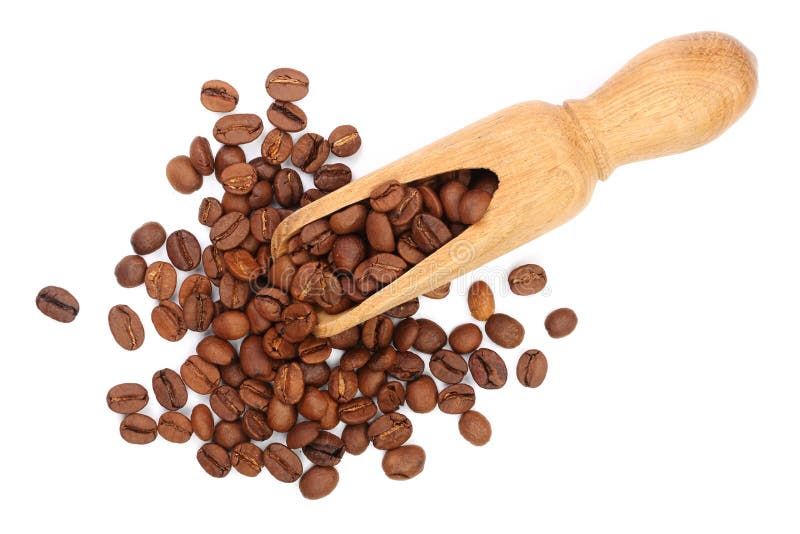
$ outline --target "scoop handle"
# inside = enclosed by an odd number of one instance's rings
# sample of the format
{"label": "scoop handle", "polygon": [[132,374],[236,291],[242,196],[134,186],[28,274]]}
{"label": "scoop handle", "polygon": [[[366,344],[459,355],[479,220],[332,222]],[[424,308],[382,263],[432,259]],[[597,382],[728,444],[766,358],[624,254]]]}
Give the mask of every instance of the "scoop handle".
{"label": "scoop handle", "polygon": [[736,39],[723,33],[703,32],[690,34],[665,40],[650,47],[635,57],[601,87],[586,99],[566,101],[564,106],[576,121],[583,136],[594,152],[600,178],[605,179],[614,168],[627,163],[686,151],[711,141],[727,129],[748,109],[755,95],[757,84],[757,63],[754,55]]}

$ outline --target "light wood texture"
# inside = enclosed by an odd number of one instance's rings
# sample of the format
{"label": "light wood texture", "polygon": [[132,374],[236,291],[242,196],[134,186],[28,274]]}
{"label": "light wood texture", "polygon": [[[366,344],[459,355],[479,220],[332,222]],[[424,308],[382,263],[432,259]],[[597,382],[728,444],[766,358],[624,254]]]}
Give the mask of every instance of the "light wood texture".
{"label": "light wood texture", "polygon": [[286,252],[286,242],[306,224],[368,197],[374,187],[391,178],[406,183],[447,171],[468,168],[488,168],[499,176],[499,187],[484,217],[395,281],[354,308],[337,315],[321,314],[315,335],[329,337],[448,282],[568,221],[583,209],[588,202],[598,179],[605,179],[617,165],[685,151],[713,140],[745,112],[755,95],[757,81],[755,57],[739,42],[726,34],[707,32],[682,36],[660,42],[635,57],[595,93],[582,100],[571,100],[560,106],[534,101],[515,105],[475,123],[370,174],[290,215],[279,225],[272,239],[272,253],[276,257]]}

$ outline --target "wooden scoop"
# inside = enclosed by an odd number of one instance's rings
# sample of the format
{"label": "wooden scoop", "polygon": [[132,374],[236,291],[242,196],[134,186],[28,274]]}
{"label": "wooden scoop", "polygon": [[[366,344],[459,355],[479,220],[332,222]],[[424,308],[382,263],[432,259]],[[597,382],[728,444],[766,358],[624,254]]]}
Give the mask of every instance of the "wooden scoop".
{"label": "wooden scoop", "polygon": [[571,219],[587,205],[598,179],[604,181],[615,168],[623,164],[686,151],[711,141],[733,124],[748,108],[757,89],[756,57],[737,40],[722,33],[708,32],[685,35],[662,41],[639,54],[593,94],[582,100],[569,100],[560,106],[536,101],[526,102],[504,109],[343,187],[288,216],[276,229],[272,242],[273,258],[286,253],[288,240],[307,224],[368,197],[375,186],[392,179],[405,183],[453,170],[485,168],[495,172],[500,184],[484,217],[386,287],[353,308],[336,315],[320,314],[315,336],[329,337],[438,287],[531,240]]}

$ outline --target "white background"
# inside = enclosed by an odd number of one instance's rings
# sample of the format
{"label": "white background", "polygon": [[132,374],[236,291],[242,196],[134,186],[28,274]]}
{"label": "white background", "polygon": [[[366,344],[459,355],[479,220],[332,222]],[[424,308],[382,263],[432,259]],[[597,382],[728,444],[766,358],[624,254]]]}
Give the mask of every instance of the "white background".
{"label": "white background", "polygon": [[[7,2],[0,17],[3,197],[2,326],[2,410],[0,530],[6,532],[83,531],[278,532],[299,520],[305,529],[400,531],[405,529],[526,530],[541,532],[798,532],[800,476],[797,230],[798,217],[796,19],[769,2],[574,3],[554,2],[536,8],[496,0],[482,3],[349,2],[134,2]],[[194,460],[199,441],[133,446],[119,439],[119,417],[104,406],[108,387],[124,380],[148,384],[154,370],[178,366],[192,352],[196,337],[172,345],[158,337],[149,322],[150,301],[142,288],[127,291],[114,284],[113,267],[129,249],[129,233],[145,220],[158,219],[170,231],[183,227],[202,235],[195,211],[202,196],[221,193],[212,177],[196,195],[180,196],[167,185],[163,167],[172,156],[186,152],[192,136],[209,135],[216,116],[199,106],[199,88],[206,79],[225,78],[241,92],[239,111],[263,114],[268,104],[263,78],[276,66],[295,66],[310,75],[312,92],[300,104],[309,115],[309,130],[325,135],[341,122],[358,125],[364,148],[349,162],[359,176],[502,107],[532,98],[556,102],[589,94],[635,53],[664,38],[706,28],[738,36],[759,58],[760,89],[752,109],[721,139],[690,153],[621,168],[597,188],[592,203],[576,220],[483,268],[478,275],[501,288],[508,268],[532,261],[544,266],[551,281],[546,295],[498,297],[498,310],[514,315],[528,326],[523,349],[539,348],[549,356],[550,373],[540,389],[524,389],[512,375],[520,349],[503,352],[512,373],[505,389],[478,392],[477,408],[493,422],[491,444],[475,448],[460,437],[455,416],[413,414],[414,442],[425,447],[428,459],[423,475],[402,484],[384,477],[377,450],[342,460],[340,485],[328,499],[312,503],[264,473],[252,480],[235,473],[220,481],[207,476]],[[146,321],[146,344],[134,354],[119,349],[106,329],[106,311],[116,303],[129,303]],[[48,320],[34,306],[35,293],[48,283],[68,287],[82,303],[79,318],[69,326]],[[466,319],[465,280],[443,301],[425,300],[418,316],[434,318],[449,330]],[[581,318],[575,334],[562,340],[549,340],[541,324],[548,310],[572,306]],[[159,414],[153,395],[146,413]]]}

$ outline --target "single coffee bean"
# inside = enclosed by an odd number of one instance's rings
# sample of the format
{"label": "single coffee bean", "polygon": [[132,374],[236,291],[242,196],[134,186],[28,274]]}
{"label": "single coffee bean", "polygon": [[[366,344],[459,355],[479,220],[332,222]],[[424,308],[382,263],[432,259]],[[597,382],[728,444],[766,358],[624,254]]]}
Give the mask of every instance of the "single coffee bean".
{"label": "single coffee bean", "polygon": [[374,447],[380,450],[390,450],[401,446],[410,438],[413,430],[410,420],[404,415],[395,412],[383,415],[370,424],[368,431],[368,436]]}
{"label": "single coffee bean", "polygon": [[108,322],[112,335],[117,343],[126,350],[136,350],[141,346],[144,340],[145,333],[140,318],[132,309],[125,305],[120,304],[112,307],[109,312],[108,317]]}
{"label": "single coffee bean", "polygon": [[288,159],[293,150],[293,142],[291,137],[288,133],[284,132],[277,128],[274,128],[266,135],[261,147],[261,154],[267,164],[272,165],[279,165]]}
{"label": "single coffee bean", "polygon": [[109,409],[117,413],[124,414],[129,414],[137,412],[144,408],[147,404],[149,399],[147,391],[144,387],[139,384],[133,383],[122,383],[113,387],[108,391],[106,399]]}
{"label": "single coffee bean", "polygon": [[547,280],[546,273],[540,266],[533,264],[526,264],[512,270],[508,277],[508,281],[510,289],[514,294],[527,296],[535,294],[539,292],[546,286]]}
{"label": "single coffee bean", "polygon": [[292,169],[281,169],[276,175],[273,183],[274,197],[278,204],[286,208],[290,208],[298,205],[303,192],[303,187],[302,182],[297,172]]}
{"label": "single coffee bean", "polygon": [[441,391],[438,397],[438,406],[441,411],[448,414],[462,414],[469,410],[474,406],[475,400],[475,392],[471,385],[463,384],[456,384],[448,387]]}
{"label": "single coffee bean", "polygon": [[317,438],[320,431],[319,423],[315,421],[304,421],[296,425],[287,433],[286,440],[286,445],[291,449],[300,449],[310,444]]}
{"label": "single coffee bean", "polygon": [[261,119],[258,115],[250,114],[232,114],[221,117],[216,123],[213,130],[213,134],[216,140],[225,145],[239,145],[248,143],[259,137],[263,130],[263,123]]}
{"label": "single coffee bean", "polygon": [[299,487],[302,496],[311,500],[316,500],[331,494],[338,484],[339,478],[338,471],[333,467],[313,466],[300,478]]}
{"label": "single coffee bean", "polygon": [[360,455],[367,449],[370,443],[368,435],[368,423],[361,423],[363,424],[351,425],[346,425],[342,432],[342,436],[341,436],[346,452],[353,455]]}
{"label": "single coffee bean", "polygon": [[197,173],[203,176],[210,176],[214,171],[214,157],[207,139],[201,136],[197,136],[192,141],[190,145],[189,155],[190,163]]}
{"label": "single coffee bean", "polygon": [[180,369],[181,377],[186,385],[192,390],[199,394],[204,395],[210,394],[213,390],[219,386],[221,381],[221,376],[217,366],[204,360],[196,355],[192,355],[182,365]]}
{"label": "single coffee bean", "polygon": [[305,388],[303,377],[302,370],[297,362],[292,362],[281,365],[276,371],[276,376],[274,380],[274,385],[275,395],[283,404],[294,405],[299,403],[303,395]]}
{"label": "single coffee bean", "polygon": [[363,241],[359,236],[352,234],[339,236],[335,239],[331,250],[330,259],[335,266],[346,271],[353,272],[360,263],[364,260],[366,253],[366,248]]}
{"label": "single coffee bean", "polygon": [[272,381],[275,376],[274,362],[270,359],[264,351],[262,345],[262,339],[258,336],[249,336],[242,342],[239,352],[240,363],[244,372],[247,376],[258,380],[267,381]]}
{"label": "single coffee bean", "polygon": [[462,381],[466,374],[468,367],[464,358],[458,354],[452,351],[443,349],[438,351],[431,356],[429,367],[433,376],[442,381],[449,384],[456,384]]}
{"label": "single coffee bean", "polygon": [[326,398],[327,406],[324,415],[319,420],[321,430],[330,430],[336,427],[340,421],[338,417],[338,404],[334,400],[329,397]]}
{"label": "single coffee bean", "polygon": [[424,252],[431,253],[442,246],[452,238],[452,233],[445,224],[441,220],[425,213],[415,216],[412,222],[411,229],[412,238],[415,244]]}
{"label": "single coffee bean", "polygon": [[438,392],[435,382],[428,375],[423,375],[407,384],[406,389],[406,403],[411,410],[418,413],[427,413],[433,410],[437,406],[438,396]]}
{"label": "single coffee bean", "polygon": [[200,263],[202,250],[195,236],[186,230],[177,230],[171,234],[167,239],[166,244],[167,253],[172,264],[178,269],[184,271],[190,271],[197,267]]}
{"label": "single coffee bean", "polygon": [[301,197],[300,202],[300,207],[304,207],[321,198],[327,194],[327,193],[314,188],[305,191]]}
{"label": "single coffee bean", "polygon": [[[256,157],[249,161],[249,162],[256,170],[259,180],[267,182],[271,184],[273,181],[275,175],[280,169],[280,165],[276,164],[271,164],[263,157]],[[289,154],[286,154],[287,159]]]}
{"label": "single coffee bean", "polygon": [[281,101],[276,101],[271,104],[266,113],[268,121],[274,126],[279,129],[286,132],[298,132],[304,130],[307,124],[307,118],[305,112],[299,107],[291,102]]}
{"label": "single coffee bean", "polygon": [[347,165],[340,163],[321,165],[314,175],[314,183],[317,188],[325,192],[330,192],[338,189],[346,185],[352,181],[352,171]]}
{"label": "single coffee bean", "polygon": [[367,365],[371,370],[380,371],[387,371],[394,366],[397,360],[397,352],[392,346],[386,346],[375,350]]}
{"label": "single coffee bean", "polygon": [[194,434],[204,441],[208,441],[212,438],[214,427],[213,415],[209,408],[204,404],[198,404],[192,409],[191,416],[191,427]]}
{"label": "single coffee bean", "polygon": [[394,180],[390,180],[374,188],[370,194],[370,205],[375,212],[388,212],[396,208],[403,199],[405,192],[405,186]]}
{"label": "single coffee bean", "polygon": [[287,294],[279,289],[275,288],[266,288],[259,291],[254,297],[257,311],[264,317],[269,320],[275,322],[279,321],[284,310],[289,304],[289,298]]}
{"label": "single coffee bean", "polygon": [[354,272],[354,277],[360,290],[370,292],[375,290],[382,284],[389,284],[403,274],[408,266],[403,259],[393,254],[385,253],[379,253],[365,260],[358,266]]}
{"label": "single coffee bean", "polygon": [[426,185],[418,186],[418,189],[422,198],[424,209],[433,216],[437,218],[442,218],[444,214],[444,210],[439,197],[433,189]]}
{"label": "single coffee bean", "polygon": [[262,336],[262,347],[269,358],[277,360],[288,360],[294,358],[297,352],[297,348],[296,344],[290,342],[280,335],[276,328],[272,327]]}
{"label": "single coffee bean", "polygon": [[214,162],[214,170],[216,178],[219,180],[224,169],[233,164],[238,163],[245,162],[246,158],[245,154],[241,147],[234,145],[224,145],[217,152]]}
{"label": "single coffee bean", "polygon": [[361,138],[356,128],[350,125],[342,125],[335,128],[329,136],[328,140],[331,146],[331,150],[336,156],[343,157],[348,157],[356,153],[359,149],[361,145]]}
{"label": "single coffee bean", "polygon": [[231,465],[240,473],[246,476],[252,477],[256,476],[260,473],[262,466],[262,451],[254,444],[248,442],[244,442],[234,446],[230,453],[230,457]]}
{"label": "single coffee bean", "polygon": [[234,195],[246,195],[250,193],[258,180],[256,169],[247,163],[235,163],[223,170],[220,177],[220,181],[225,191]]}
{"label": "single coffee bean", "polygon": [[283,323],[283,337],[288,341],[294,343],[301,341],[311,334],[314,328],[318,323],[317,315],[312,306],[305,303],[296,303],[288,306],[284,309],[281,315],[281,319]]}
{"label": "single coffee bean", "polygon": [[483,338],[480,328],[476,325],[471,323],[466,323],[455,328],[451,333],[449,337],[449,341],[450,345],[455,352],[462,354],[471,353],[479,347]]}
{"label": "single coffee bean", "polygon": [[337,234],[342,235],[359,232],[365,229],[367,213],[367,208],[360,204],[355,204],[344,209],[332,215],[329,222],[332,230]]}
{"label": "single coffee bean", "polygon": [[[329,366],[324,362],[312,364],[308,364],[301,361],[299,364],[303,373],[303,380],[306,385],[315,388],[321,387],[327,384],[331,373]],[[306,395],[310,389],[306,388]],[[309,417],[304,415],[306,417],[310,419]]]}
{"label": "single coffee bean", "polygon": [[236,350],[231,343],[217,336],[207,336],[202,339],[196,347],[197,354],[206,361],[215,365],[222,366],[230,364],[234,359],[236,355]]}
{"label": "single coffee bean", "polygon": [[451,284],[449,282],[432,290],[423,295],[427,297],[433,299],[443,299],[447,297],[450,292],[450,288]]}
{"label": "single coffee bean", "polygon": [[144,281],[147,292],[150,297],[160,301],[169,300],[174,293],[177,281],[177,275],[173,266],[167,262],[156,261],[146,269]]}
{"label": "single coffee bean", "polygon": [[155,373],[152,378],[152,387],[158,403],[168,410],[173,411],[178,410],[184,406],[188,399],[187,391],[183,381],[178,373],[170,369],[166,368]]}
{"label": "single coffee bean", "polygon": [[206,109],[216,112],[229,112],[235,109],[239,99],[239,95],[235,88],[226,82],[219,80],[211,80],[204,83],[201,90],[201,103]]}
{"label": "single coffee bean", "polygon": [[389,221],[394,228],[410,224],[414,217],[422,211],[423,205],[423,201],[418,189],[408,186],[405,190],[404,195],[400,203],[392,210],[388,214]]}
{"label": "single coffee bean", "polygon": [[368,397],[356,397],[350,401],[340,404],[338,410],[339,419],[346,424],[356,424],[365,423],[377,414],[377,407],[374,401]]}
{"label": "single coffee bean", "polygon": [[489,349],[481,348],[472,353],[469,359],[469,366],[470,372],[476,384],[485,389],[497,389],[505,385],[507,378],[507,369],[504,360],[495,352]]}
{"label": "single coffee bean", "polygon": [[168,300],[163,300],[151,311],[151,320],[158,334],[163,338],[169,341],[175,342],[183,338],[188,330],[184,317],[183,309],[177,304]]}
{"label": "single coffee bean", "polygon": [[171,159],[166,166],[166,176],[171,186],[180,193],[185,194],[189,194],[201,188],[203,182],[203,178],[193,166],[189,157],[184,155],[180,155]]}
{"label": "single coffee bean", "polygon": [[274,196],[271,182],[260,180],[254,184],[251,192],[248,197],[248,202],[250,210],[255,210],[266,207],[272,202]]}
{"label": "single coffee bean", "polygon": [[516,374],[519,381],[523,386],[534,388],[539,386],[545,378],[547,371],[547,360],[545,356],[541,351],[535,350],[528,350],[520,356],[516,369]]}
{"label": "single coffee bean", "polygon": [[214,429],[213,438],[214,442],[229,451],[233,449],[236,445],[247,441],[248,437],[244,430],[240,421],[223,421],[218,422]]}
{"label": "single coffee bean", "polygon": [[484,215],[488,208],[492,198],[491,194],[481,190],[473,189],[465,192],[460,201],[458,207],[459,219],[461,223],[468,225],[474,224],[480,220]]}
{"label": "single coffee bean", "polygon": [[215,389],[210,396],[210,404],[212,411],[224,421],[236,421],[242,414],[244,410],[244,404],[238,392],[230,386],[223,385]]}
{"label": "single coffee bean", "polygon": [[394,330],[394,326],[392,322],[388,317],[383,316],[379,316],[367,320],[362,327],[361,338],[363,345],[369,350],[376,350],[388,346],[391,342]]}
{"label": "single coffee bean", "polygon": [[37,293],[36,302],[37,307],[43,314],[52,319],[64,323],[68,323],[73,321],[79,312],[79,304],[73,295],[66,290],[62,288],[54,286],[46,286]]}
{"label": "single coffee bean", "polygon": [[424,449],[416,445],[406,445],[386,452],[382,461],[382,467],[384,472],[390,479],[397,480],[408,480],[416,476],[423,471],[425,463],[426,457]]}
{"label": "single coffee bean", "polygon": [[479,446],[485,445],[491,439],[491,426],[488,420],[480,413],[473,410],[463,413],[459,420],[459,430],[462,436],[469,442],[474,445]]}
{"label": "single coffee bean", "polygon": [[414,241],[410,232],[405,232],[397,239],[397,251],[399,256],[405,261],[413,265],[422,261],[426,256]]}
{"label": "single coffee bean", "polygon": [[183,318],[187,329],[198,332],[205,332],[210,326],[213,320],[215,311],[212,298],[207,294],[196,292],[187,297],[185,303],[183,310]]}
{"label": "single coffee bean", "polygon": [[226,311],[216,315],[212,322],[211,327],[215,335],[227,340],[234,340],[242,338],[248,334],[250,329],[249,322],[246,314],[240,311]]}
{"label": "single coffee bean", "polygon": [[401,351],[406,351],[412,347],[419,333],[419,323],[414,319],[410,317],[399,322],[394,329],[393,341],[396,348]]}
{"label": "single coffee bean", "polygon": [[245,405],[260,411],[267,411],[268,405],[274,394],[272,385],[261,381],[250,378],[244,378],[236,387],[230,381],[226,381],[227,384],[238,388],[240,397]]}
{"label": "single coffee bean", "polygon": [[310,174],[314,174],[322,166],[329,156],[330,148],[328,141],[318,134],[312,133],[306,133],[299,138],[295,143],[292,152],[291,160],[293,165]]}
{"label": "single coffee bean", "polygon": [[271,241],[272,235],[280,222],[280,217],[277,211],[271,207],[263,207],[252,212],[249,219],[250,225],[250,230],[252,234],[259,242],[268,243]]}
{"label": "single coffee bean", "polygon": [[441,349],[447,342],[447,336],[443,329],[437,324],[427,319],[417,319],[419,331],[413,346],[415,349],[428,354],[432,354]]}
{"label": "single coffee bean", "polygon": [[374,371],[365,366],[359,369],[357,373],[358,385],[358,389],[363,395],[371,397],[376,396],[381,387],[387,380],[387,376],[385,372],[379,371]]}
{"label": "single coffee bean", "polygon": [[144,281],[145,272],[147,268],[146,262],[141,256],[135,255],[129,255],[122,258],[115,268],[114,274],[119,285],[126,288],[132,288],[141,285]]}
{"label": "single coffee bean", "polygon": [[345,370],[340,367],[336,367],[331,372],[328,384],[328,392],[332,399],[339,403],[343,403],[353,399],[358,390],[358,378],[355,372],[351,370],[349,371]]}
{"label": "single coffee bean", "polygon": [[295,405],[287,404],[282,402],[276,394],[271,400],[267,412],[269,426],[276,432],[287,432],[296,424],[297,416],[297,410]]}
{"label": "single coffee bean", "polygon": [[307,76],[303,73],[297,70],[289,68],[280,68],[272,71],[267,77],[265,84],[266,91],[270,96],[276,100],[288,101],[290,102],[299,100],[303,98],[307,95],[309,87],[309,81]]}
{"label": "single coffee bean", "polygon": [[247,437],[255,441],[264,441],[270,438],[273,432],[268,423],[267,415],[262,411],[251,409],[247,409],[242,416],[241,426]]}
{"label": "single coffee bean", "polygon": [[192,428],[191,421],[184,415],[178,412],[171,411],[165,413],[160,416],[157,429],[160,436],[168,441],[175,443],[185,443],[191,438],[192,432]]}
{"label": "single coffee bean", "polygon": [[568,308],[560,308],[550,313],[545,320],[545,327],[549,335],[554,338],[561,338],[566,336],[573,332],[577,325],[578,319],[576,313],[572,310]]}
{"label": "single coffee bean", "polygon": [[302,242],[309,253],[316,256],[320,256],[328,254],[331,250],[336,239],[336,235],[331,230],[328,221],[321,219],[304,226],[300,234]]}
{"label": "single coffee bean", "polygon": [[359,347],[347,350],[342,356],[340,360],[340,368],[344,371],[355,371],[360,368],[365,366],[371,357],[371,353],[363,348]]}
{"label": "single coffee bean", "polygon": [[119,431],[122,438],[126,441],[133,444],[146,444],[151,442],[157,438],[157,424],[151,417],[138,413],[133,413],[126,416],[120,424]]}
{"label": "single coffee bean", "polygon": [[318,364],[326,361],[332,352],[332,348],[327,338],[320,339],[310,335],[298,345],[298,356],[305,364]]}
{"label": "single coffee bean", "polygon": [[401,406],[405,404],[405,390],[403,386],[400,382],[392,381],[383,385],[379,391],[377,396],[378,406],[384,414],[396,411]]}
{"label": "single coffee bean", "polygon": [[211,297],[212,293],[212,284],[208,277],[200,274],[192,274],[185,279],[181,285],[178,295],[178,301],[181,306],[184,306],[191,295],[198,293]]}
{"label": "single coffee bean", "polygon": [[156,251],[163,245],[166,239],[166,233],[162,225],[156,222],[151,221],[144,224],[135,230],[131,237],[130,242],[135,253],[139,255],[146,255]]}
{"label": "single coffee bean", "polygon": [[302,448],[304,454],[313,464],[321,466],[336,466],[341,460],[345,451],[344,444],[340,438],[330,432],[324,431],[320,431],[315,439],[306,446]]}
{"label": "single coffee bean", "polygon": [[332,348],[345,350],[353,347],[357,345],[360,339],[360,330],[358,326],[354,326],[335,335],[330,337]]}
{"label": "single coffee bean", "polygon": [[506,348],[513,348],[519,346],[522,342],[525,335],[525,331],[523,325],[515,319],[505,314],[497,313],[489,317],[486,323],[485,328],[488,337],[494,342],[500,346]]}
{"label": "single coffee bean", "polygon": [[461,222],[459,214],[459,208],[460,202],[467,189],[465,185],[455,179],[444,184],[439,190],[439,194],[445,215],[450,222]]}
{"label": "single coffee bean", "polygon": [[203,251],[202,258],[203,270],[214,285],[219,286],[225,270],[223,258],[223,254],[215,245],[209,245]]}
{"label": "single coffee bean", "polygon": [[395,363],[388,369],[387,373],[391,376],[399,380],[408,381],[414,380],[423,374],[424,370],[424,361],[415,353],[407,351],[398,351]]}
{"label": "single coffee bean", "polygon": [[247,283],[256,278],[258,272],[260,272],[260,268],[255,259],[248,251],[242,248],[239,248],[224,252],[223,257],[226,272],[238,280]]}
{"label": "single coffee bean", "polygon": [[402,319],[409,318],[415,314],[416,314],[420,306],[418,297],[398,305],[384,312],[385,315],[394,318]]}
{"label": "single coffee bean", "polygon": [[325,392],[321,391],[315,386],[307,386],[303,397],[298,405],[298,410],[301,415],[306,418],[313,421],[318,421],[326,414],[329,397]]}
{"label": "single coffee bean", "polygon": [[468,293],[468,304],[471,314],[476,320],[485,321],[494,313],[495,308],[494,295],[489,285],[483,281],[476,281],[471,286]]}
{"label": "single coffee bean", "polygon": [[202,468],[211,476],[217,478],[224,478],[230,471],[231,465],[228,453],[224,448],[214,443],[206,443],[197,451],[197,459]]}
{"label": "single coffee bean", "polygon": [[366,233],[369,244],[376,250],[382,252],[391,252],[395,250],[395,241],[390,222],[388,216],[384,213],[376,212],[372,212],[368,214],[366,221]]}
{"label": "single coffee bean", "polygon": [[290,449],[284,445],[279,443],[271,443],[266,448],[262,456],[262,461],[265,468],[279,481],[289,483],[293,482],[299,479],[303,472],[302,463],[298,456]]}
{"label": "single coffee bean", "polygon": [[220,372],[223,383],[234,388],[239,388],[247,378],[247,377],[242,370],[238,358],[235,358],[229,365],[220,366]]}
{"label": "single coffee bean", "polygon": [[[220,279],[219,288],[219,295],[222,305],[229,310],[234,310],[243,308],[246,304],[250,293],[250,288],[249,283],[236,278],[231,274],[226,272]],[[224,254],[223,256],[223,266],[224,264]],[[223,267],[224,271],[228,268]]]}

